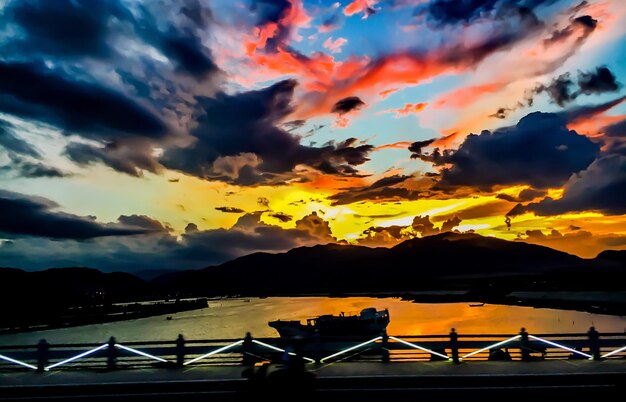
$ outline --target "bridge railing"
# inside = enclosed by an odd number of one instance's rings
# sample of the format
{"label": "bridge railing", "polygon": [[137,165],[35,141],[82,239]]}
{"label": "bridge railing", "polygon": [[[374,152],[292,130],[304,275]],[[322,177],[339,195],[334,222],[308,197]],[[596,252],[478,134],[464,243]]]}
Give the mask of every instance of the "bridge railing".
{"label": "bridge railing", "polygon": [[30,370],[45,371],[69,369],[109,369],[151,367],[173,368],[194,365],[252,365],[259,361],[277,362],[302,358],[307,363],[327,364],[345,361],[405,362],[410,361],[447,361],[457,363],[484,360],[517,360],[524,361],[562,359],[585,359],[596,360],[626,358],[626,333],[598,333],[593,327],[586,333],[530,334],[523,327],[519,334],[459,334],[453,329],[449,334],[427,335],[401,335],[391,336],[384,333],[373,338],[315,337],[303,339],[266,338],[253,338],[249,333],[242,339],[219,339],[185,340],[181,334],[176,340],[119,342],[114,337],[102,343],[50,344],[44,340],[35,345],[0,346],[0,370]]}

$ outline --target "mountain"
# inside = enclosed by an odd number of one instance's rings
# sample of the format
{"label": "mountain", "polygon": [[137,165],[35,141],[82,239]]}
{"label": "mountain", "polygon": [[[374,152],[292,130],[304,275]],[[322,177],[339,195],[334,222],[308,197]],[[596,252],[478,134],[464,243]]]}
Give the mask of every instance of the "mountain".
{"label": "mountain", "polygon": [[[280,254],[256,253],[201,270],[173,273],[155,279],[154,283],[178,291],[211,295],[228,294],[267,295],[275,294],[356,293],[407,292],[414,290],[438,288],[457,288],[470,289],[498,284],[502,286],[531,286],[539,281],[578,287],[595,284],[603,271],[621,275],[624,271],[615,260],[588,260],[546,247],[471,234],[446,233],[405,241],[391,248],[372,248],[357,246],[332,244],[298,248]],[[561,278],[566,272],[569,278]]]}

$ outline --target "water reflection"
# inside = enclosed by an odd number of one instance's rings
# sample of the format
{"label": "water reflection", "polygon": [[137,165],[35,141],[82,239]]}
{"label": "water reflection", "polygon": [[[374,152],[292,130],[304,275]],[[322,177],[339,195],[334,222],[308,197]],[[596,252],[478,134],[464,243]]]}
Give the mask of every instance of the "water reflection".
{"label": "water reflection", "polygon": [[297,298],[235,299],[210,301],[209,308],[175,314],[168,321],[164,316],[62,329],[0,336],[0,345],[21,344],[33,344],[43,337],[52,343],[79,342],[103,342],[113,335],[121,342],[147,340],[174,340],[180,332],[188,339],[217,338],[240,338],[249,330],[256,337],[277,336],[276,331],[268,326],[267,322],[275,319],[300,320],[323,314],[356,313],[365,307],[389,308],[391,318],[387,333],[394,335],[415,334],[447,334],[453,326],[460,334],[479,333],[517,333],[523,325],[530,333],[561,332],[586,332],[592,324],[601,332],[626,332],[626,318],[571,311],[512,306],[488,305],[481,307],[470,307],[467,303],[418,304],[394,298],[376,298],[358,297],[344,298],[303,297]]}

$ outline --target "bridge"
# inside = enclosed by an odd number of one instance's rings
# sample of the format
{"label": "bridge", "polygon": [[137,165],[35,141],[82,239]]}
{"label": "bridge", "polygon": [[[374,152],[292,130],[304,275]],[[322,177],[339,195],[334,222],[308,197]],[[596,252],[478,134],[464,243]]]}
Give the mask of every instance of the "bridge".
{"label": "bridge", "polygon": [[[462,334],[452,330],[449,334],[431,335],[389,335],[385,333],[369,339],[309,337],[305,339],[255,338],[248,334],[240,339],[217,339],[187,340],[181,335],[178,339],[164,341],[118,342],[114,337],[102,343],[52,345],[43,340],[36,345],[0,346],[0,401],[18,400],[28,397],[63,400],[70,397],[87,400],[98,400],[122,396],[147,397],[151,400],[179,396],[191,400],[206,398],[232,400],[243,392],[275,389],[290,390],[307,374],[311,380],[311,389],[324,395],[347,394],[371,401],[384,390],[402,396],[421,395],[460,395],[465,391],[497,398],[514,391],[518,396],[530,390],[540,390],[544,394],[596,395],[622,390],[626,383],[626,333],[598,333],[593,327],[586,333],[532,334],[523,329],[518,334]],[[284,380],[271,382],[272,378]]]}

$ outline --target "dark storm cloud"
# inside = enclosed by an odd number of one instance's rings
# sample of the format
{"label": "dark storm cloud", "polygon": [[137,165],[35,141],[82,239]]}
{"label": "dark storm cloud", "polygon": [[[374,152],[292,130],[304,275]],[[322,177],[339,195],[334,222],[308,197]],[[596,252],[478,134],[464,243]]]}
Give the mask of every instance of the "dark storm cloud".
{"label": "dark storm cloud", "polygon": [[531,201],[537,198],[544,197],[548,191],[529,188],[521,191],[518,196],[514,196],[507,194],[497,194],[496,198],[504,200],[511,202],[526,202]]}
{"label": "dark storm cloud", "polygon": [[15,53],[29,53],[34,52],[56,55],[60,57],[90,57],[107,58],[115,56],[116,52],[111,43],[116,36],[133,33],[149,44],[160,50],[178,69],[198,79],[202,79],[220,72],[212,57],[211,51],[202,45],[199,31],[208,29],[212,17],[209,9],[200,5],[197,0],[181,1],[176,18],[167,20],[162,17],[170,11],[157,3],[138,6],[134,13],[122,2],[117,0],[32,0],[30,1],[13,1],[7,5],[5,12],[7,22],[15,23],[24,34],[8,46]]}
{"label": "dark storm cloud", "polygon": [[14,135],[14,128],[12,124],[4,120],[0,120],[0,146],[9,152],[12,153],[24,155],[36,158],[40,157],[39,152],[32,146],[20,138]]}
{"label": "dark storm cloud", "polygon": [[52,1],[40,0],[18,1],[14,0],[8,3],[4,11],[6,17],[16,23],[25,34],[25,38],[17,40],[14,44],[20,47],[25,51],[35,51],[63,56],[91,56],[102,57],[110,55],[111,49],[107,42],[109,21],[113,16],[122,17],[126,14],[126,10],[117,1],[99,0],[56,0]]}
{"label": "dark storm cloud", "polygon": [[[140,6],[140,17],[132,20],[136,32],[143,40],[159,49],[177,66],[178,70],[189,74],[195,78],[200,80],[218,75],[221,71],[214,61],[212,52],[202,44],[200,33],[209,29],[213,19],[211,11],[196,0],[186,0],[180,9],[181,15],[185,17],[176,22],[164,23],[165,20],[159,20],[157,13],[167,14],[168,10],[166,6],[154,6],[151,10],[149,2],[146,6]],[[160,24],[166,26],[162,30]]]}
{"label": "dark storm cloud", "polygon": [[124,145],[119,145],[115,142],[109,143],[102,147],[93,146],[88,144],[78,143],[71,143],[67,145],[64,151],[64,155],[77,164],[82,166],[86,166],[93,163],[101,163],[119,172],[138,177],[143,175],[142,171],[144,170],[155,173],[160,170],[160,166],[158,162],[152,154],[151,147],[144,143],[135,141],[129,143]]}
{"label": "dark storm cloud", "polygon": [[352,96],[341,99],[334,104],[331,110],[332,113],[336,113],[342,115],[349,112],[353,110],[358,110],[366,104],[358,97],[356,96]]}
{"label": "dark storm cloud", "polygon": [[603,129],[603,130],[606,134],[607,135],[611,137],[619,137],[626,138],[626,119],[608,126]]}
{"label": "dark storm cloud", "polygon": [[268,214],[269,216],[277,219],[283,222],[288,222],[292,220],[293,220],[293,216],[285,213],[279,212],[273,212]]}
{"label": "dark storm cloud", "polygon": [[614,74],[605,66],[596,67],[596,70],[591,72],[580,72],[578,79],[578,85],[581,92],[588,95],[591,94],[597,94],[616,91],[620,88],[620,84],[618,83]]}
{"label": "dark storm cloud", "polygon": [[419,158],[423,156],[423,148],[424,148],[432,144],[435,140],[436,139],[428,139],[430,140],[426,140],[414,142],[409,146],[408,150],[412,153],[411,158],[415,159]]}
{"label": "dark storm cloud", "polygon": [[612,72],[605,66],[598,66],[594,71],[584,72],[579,70],[576,83],[570,73],[563,74],[554,79],[548,84],[538,84],[527,96],[526,103],[531,107],[535,96],[545,92],[553,102],[562,107],[571,102],[583,94],[587,95],[607,93],[619,90],[620,86]]}
{"label": "dark storm cloud", "polygon": [[353,145],[356,140],[352,139],[336,144],[331,143],[319,148],[301,145],[298,137],[292,135],[280,127],[281,120],[292,112],[291,102],[296,84],[295,80],[284,80],[264,89],[231,95],[219,93],[213,98],[198,98],[198,127],[190,133],[197,139],[189,148],[169,149],[161,160],[166,167],[178,170],[201,177],[229,181],[242,185],[251,185],[267,182],[278,182],[282,180],[282,175],[289,174],[298,164],[304,164],[328,174],[356,175],[354,167],[368,160],[367,156],[374,148],[370,145]]}
{"label": "dark storm cloud", "polygon": [[587,119],[607,111],[616,106],[626,101],[626,95],[600,104],[594,105],[589,105],[576,107],[568,109],[562,112],[557,113],[559,116],[565,119],[569,122],[575,122],[579,120]]}
{"label": "dark storm cloud", "polygon": [[137,135],[156,138],[166,135],[166,126],[160,118],[147,108],[121,93],[106,87],[84,81],[72,80],[63,73],[49,69],[42,64],[30,63],[14,63],[0,62],[0,111],[17,115],[26,118],[33,118],[71,132],[77,132],[86,137],[95,139],[108,138],[121,138],[131,135]]}
{"label": "dark storm cloud", "polygon": [[589,15],[584,15],[572,19],[570,24],[562,29],[558,29],[552,32],[551,36],[543,42],[547,45],[553,45],[564,41],[570,38],[575,32],[575,28],[582,28],[585,34],[577,39],[577,41],[580,45],[585,40],[587,36],[593,32],[597,27],[598,21]]}
{"label": "dark storm cloud", "polygon": [[56,167],[50,166],[40,162],[32,161],[27,160],[16,155],[10,155],[11,162],[7,167],[18,174],[19,176],[29,178],[58,178],[71,176],[71,174],[64,172]]}
{"label": "dark storm cloud", "polygon": [[567,129],[567,121],[557,114],[535,112],[524,117],[514,126],[500,129],[490,132],[485,130],[480,135],[470,134],[456,151],[445,150],[441,154],[437,148],[427,159],[437,165],[446,167],[441,170],[441,178],[435,186],[443,189],[461,186],[472,186],[487,190],[497,185],[528,184],[540,189],[559,186],[565,183],[571,175],[587,168],[594,160],[599,152],[599,146],[585,137]]}
{"label": "dark storm cloud", "polygon": [[593,162],[586,170],[572,177],[565,186],[562,198],[555,200],[549,197],[537,203],[528,204],[527,209],[541,215],[552,215],[580,211],[597,211],[606,214],[622,215],[626,213],[626,154],[611,154],[602,157]]}
{"label": "dark storm cloud", "polygon": [[226,206],[221,206],[223,207],[215,207],[215,211],[216,210],[226,213],[245,213],[245,210],[239,208]]}
{"label": "dark storm cloud", "polygon": [[338,205],[349,204],[361,201],[376,201],[394,199],[402,199],[413,200],[418,198],[420,192],[401,187],[394,187],[401,184],[413,176],[399,175],[395,175],[380,179],[368,186],[351,188],[347,190],[334,194],[329,197],[333,205]]}
{"label": "dark storm cloud", "polygon": [[149,232],[144,228],[130,227],[114,224],[101,224],[88,217],[83,217],[53,210],[59,206],[48,199],[37,197],[31,197],[8,191],[0,190],[0,232],[9,236],[34,236],[58,239],[69,239],[82,240],[105,236],[123,236],[141,234]]}
{"label": "dark storm cloud", "polygon": [[170,228],[164,226],[162,223],[155,219],[149,217],[145,215],[122,215],[118,217],[118,222],[124,225],[132,227],[141,228],[148,230],[151,232],[167,232],[171,230]]}
{"label": "dark storm cloud", "polygon": [[261,222],[261,212],[242,215],[233,227],[226,229],[199,230],[196,224],[189,223],[186,231],[179,239],[158,221],[141,215],[121,216],[118,220],[142,229],[147,234],[131,236],[111,236],[92,238],[88,242],[53,238],[25,236],[13,238],[11,242],[0,243],[0,266],[13,266],[33,269],[54,266],[87,266],[107,271],[125,271],[134,272],[145,269],[180,269],[201,268],[213,264],[218,264],[237,257],[260,251],[272,252],[289,250],[295,247],[337,242],[330,231],[328,223],[315,214],[308,215],[297,221],[293,229],[285,229]]}
{"label": "dark storm cloud", "polygon": [[480,19],[488,18],[499,19],[504,19],[511,16],[512,14],[529,13],[534,9],[540,6],[546,6],[556,2],[558,0],[447,0],[435,0],[419,6],[414,10],[417,15],[424,16],[430,22],[440,26],[449,25],[468,24]]}
{"label": "dark storm cloud", "polygon": [[[562,107],[573,100],[578,96],[573,89],[574,84],[569,73],[561,75],[554,79],[550,84],[538,86],[534,91],[537,95],[546,92],[551,100],[558,105]],[[531,100],[528,104],[532,104]]]}

